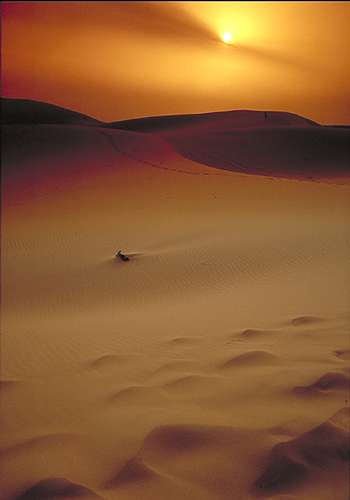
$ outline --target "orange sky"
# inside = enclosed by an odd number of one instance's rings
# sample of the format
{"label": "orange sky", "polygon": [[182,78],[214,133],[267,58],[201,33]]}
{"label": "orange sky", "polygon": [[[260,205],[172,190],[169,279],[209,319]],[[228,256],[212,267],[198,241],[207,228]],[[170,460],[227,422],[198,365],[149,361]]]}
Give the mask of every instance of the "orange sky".
{"label": "orange sky", "polygon": [[[111,121],[157,115],[195,113],[237,109],[275,110],[293,112],[323,124],[350,124],[350,2],[2,2],[2,96],[40,100],[68,108],[104,121]],[[226,45],[221,38],[224,31],[232,34],[232,41]]]}

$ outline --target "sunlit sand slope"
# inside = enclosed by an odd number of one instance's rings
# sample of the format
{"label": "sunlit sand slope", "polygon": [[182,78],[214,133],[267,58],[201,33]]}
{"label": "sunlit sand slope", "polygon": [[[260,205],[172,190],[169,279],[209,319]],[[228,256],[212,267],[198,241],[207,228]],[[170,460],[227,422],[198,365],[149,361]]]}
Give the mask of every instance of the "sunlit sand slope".
{"label": "sunlit sand slope", "polygon": [[[349,186],[344,184],[340,162],[332,166],[338,177],[324,182],[297,181],[287,168],[276,177],[248,169],[248,161],[241,164],[249,175],[192,161],[177,151],[186,132],[171,131],[171,120],[161,134],[110,128],[73,116],[65,122],[44,113],[31,125],[25,110],[13,112],[2,132],[2,282],[0,500],[96,499],[239,500],[270,498],[277,500],[344,500],[348,498],[349,388]],[[206,136],[205,151],[217,154],[218,141],[231,153],[231,145],[221,128],[219,112],[216,131],[209,132],[207,119],[191,117],[190,141]],[[295,126],[311,131],[325,129],[288,113],[277,116],[287,122],[268,128],[275,139]],[[265,149],[264,128],[251,127],[257,151]],[[273,146],[279,149],[279,165],[286,165],[282,139]],[[249,158],[251,148],[240,143],[240,153]],[[128,262],[115,257],[118,249],[128,256]],[[316,138],[313,158],[321,158]],[[250,112],[240,112],[240,119],[251,120]],[[204,126],[197,136],[193,125]],[[178,132],[182,140],[173,146]],[[342,149],[337,147],[332,161]],[[264,114],[253,115],[264,121]]]}

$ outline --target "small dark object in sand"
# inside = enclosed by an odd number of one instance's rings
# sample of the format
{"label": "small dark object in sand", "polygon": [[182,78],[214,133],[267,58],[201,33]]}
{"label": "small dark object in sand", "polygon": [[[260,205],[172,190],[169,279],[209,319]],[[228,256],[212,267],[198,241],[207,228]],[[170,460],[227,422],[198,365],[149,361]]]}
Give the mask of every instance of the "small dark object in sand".
{"label": "small dark object in sand", "polygon": [[129,258],[123,254],[122,255],[121,251],[118,251],[117,255],[115,255],[119,257],[124,261],[129,261]]}

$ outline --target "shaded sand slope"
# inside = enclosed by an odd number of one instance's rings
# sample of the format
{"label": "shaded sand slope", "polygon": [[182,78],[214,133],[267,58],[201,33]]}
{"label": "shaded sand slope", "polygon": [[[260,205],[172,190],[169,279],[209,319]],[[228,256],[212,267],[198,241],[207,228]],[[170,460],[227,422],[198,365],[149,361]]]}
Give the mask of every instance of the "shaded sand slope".
{"label": "shaded sand slope", "polygon": [[193,131],[236,129],[247,128],[288,126],[303,127],[311,126],[320,127],[317,123],[297,115],[285,112],[268,112],[245,110],[230,111],[185,115],[159,116],[114,122],[106,124],[109,128],[115,128],[144,133],[159,133],[189,131]]}
{"label": "shaded sand slope", "polygon": [[23,99],[1,98],[1,120],[2,124],[72,124],[85,126],[101,124],[101,122],[86,115],[76,112],[54,105],[43,102]]}
{"label": "shaded sand slope", "polygon": [[[0,479],[0,500],[101,498],[109,500],[159,499],[176,500],[214,500],[270,498],[277,500],[343,500],[348,497],[349,309],[349,189],[340,179],[328,184],[237,173],[212,167],[184,158],[157,135],[95,126],[54,124],[8,124],[3,127],[2,176],[2,287]],[[118,249],[130,257],[128,263],[114,257]]]}
{"label": "shaded sand slope", "polygon": [[159,136],[174,147],[179,153],[185,157],[212,167],[249,174],[304,179],[335,179],[339,177],[346,178],[349,172],[350,144],[350,134],[348,129],[341,129],[333,127],[304,127],[292,126],[286,127],[276,126],[274,127],[263,127],[248,129],[227,129],[216,131],[190,131],[175,133],[159,134]]}
{"label": "shaded sand slope", "polygon": [[76,112],[48,104],[34,101],[13,99],[2,99],[3,123],[69,124],[73,125],[98,126],[155,135],[163,140],[185,158],[216,168],[248,174],[313,180],[342,178],[343,182],[349,175],[350,142],[350,127],[324,126],[297,115],[285,112],[240,110],[188,115],[158,116],[108,123],[104,123]]}
{"label": "shaded sand slope", "polygon": [[212,167],[249,174],[305,179],[333,179],[338,177],[347,178],[349,173],[350,143],[350,132],[348,128],[328,127],[321,126],[316,123],[294,114],[283,112],[243,111],[230,111],[195,115],[188,115],[157,117],[111,123],[106,126],[141,132],[155,134],[173,147],[179,153],[186,158]]}

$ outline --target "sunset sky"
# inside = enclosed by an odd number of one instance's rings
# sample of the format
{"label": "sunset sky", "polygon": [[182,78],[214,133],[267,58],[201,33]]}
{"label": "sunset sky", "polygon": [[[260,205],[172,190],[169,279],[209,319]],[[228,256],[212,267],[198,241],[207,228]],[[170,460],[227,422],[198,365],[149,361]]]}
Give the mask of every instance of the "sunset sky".
{"label": "sunset sky", "polygon": [[[51,103],[83,113],[103,121],[114,121],[148,116],[207,112],[238,109],[273,110],[293,112],[323,124],[350,124],[350,2],[2,2],[2,97],[33,99]],[[230,33],[232,38],[227,44],[222,39],[223,33]]]}

